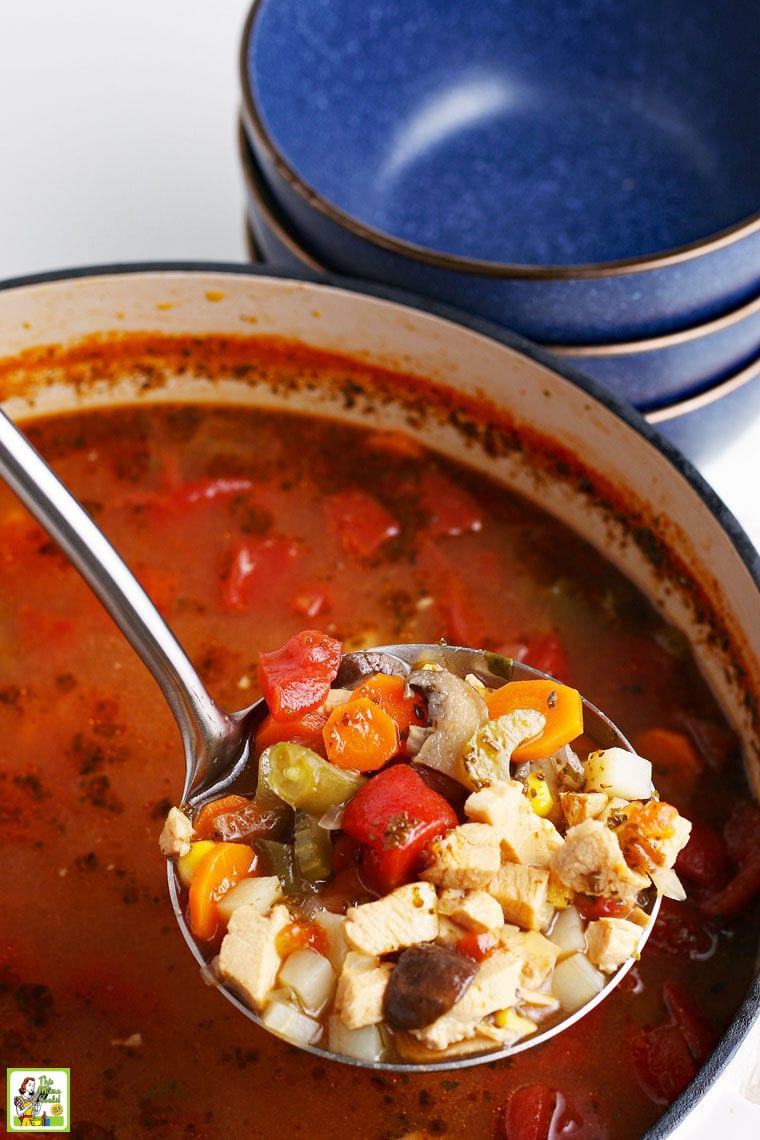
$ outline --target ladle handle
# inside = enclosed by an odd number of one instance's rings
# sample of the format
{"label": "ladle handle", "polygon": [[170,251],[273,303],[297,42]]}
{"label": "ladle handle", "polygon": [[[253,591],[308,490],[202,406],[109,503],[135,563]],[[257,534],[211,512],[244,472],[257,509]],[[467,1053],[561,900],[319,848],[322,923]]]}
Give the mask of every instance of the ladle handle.
{"label": "ladle handle", "polygon": [[79,502],[68,490],[15,424],[0,409],[0,474],[42,527],[59,545],[93,591],[158,683],[180,729],[188,768],[186,790],[191,786],[204,757],[215,754],[228,735],[229,718],[211,698],[186,655],[141,585]]}

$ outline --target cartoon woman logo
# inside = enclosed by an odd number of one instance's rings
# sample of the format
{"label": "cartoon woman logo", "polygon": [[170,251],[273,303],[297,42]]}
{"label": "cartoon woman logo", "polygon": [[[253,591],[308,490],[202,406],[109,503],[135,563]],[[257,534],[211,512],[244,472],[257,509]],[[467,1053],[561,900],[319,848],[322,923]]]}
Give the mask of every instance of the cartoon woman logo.
{"label": "cartoon woman logo", "polygon": [[40,1103],[40,1095],[38,1091],[35,1078],[27,1077],[21,1083],[19,1087],[19,1094],[14,1099],[14,1106],[22,1127],[40,1127],[46,1119],[46,1114]]}

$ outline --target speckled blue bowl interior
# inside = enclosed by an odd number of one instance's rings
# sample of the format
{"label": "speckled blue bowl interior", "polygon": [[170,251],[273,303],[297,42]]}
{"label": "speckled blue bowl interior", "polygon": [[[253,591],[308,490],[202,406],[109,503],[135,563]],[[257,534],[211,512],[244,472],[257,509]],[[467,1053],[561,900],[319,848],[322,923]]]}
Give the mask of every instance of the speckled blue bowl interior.
{"label": "speckled blue bowl interior", "polygon": [[643,257],[698,242],[746,221],[760,211],[760,71],[757,48],[757,0],[641,0],[637,5],[598,0],[307,0],[258,0],[247,43],[248,76],[261,121],[271,143],[298,180],[361,223],[402,240],[445,253],[503,263],[537,265],[576,265]]}

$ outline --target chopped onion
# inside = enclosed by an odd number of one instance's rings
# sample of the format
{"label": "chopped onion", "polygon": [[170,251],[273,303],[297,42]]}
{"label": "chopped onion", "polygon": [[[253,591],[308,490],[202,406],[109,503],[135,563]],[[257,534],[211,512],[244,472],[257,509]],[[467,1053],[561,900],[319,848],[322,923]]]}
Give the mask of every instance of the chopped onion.
{"label": "chopped onion", "polygon": [[637,754],[620,747],[612,747],[590,753],[585,764],[586,781],[584,790],[588,792],[595,791],[603,792],[611,797],[619,796],[627,800],[649,800],[653,794],[652,773],[652,766],[650,762]]}
{"label": "chopped onion", "polygon": [[217,901],[217,908],[224,921],[228,922],[234,910],[241,905],[253,905],[259,913],[265,914],[282,895],[282,887],[278,876],[256,876],[242,879],[236,884]]}
{"label": "chopped onion", "polygon": [[549,935],[550,939],[560,950],[558,962],[573,954],[585,950],[586,944],[584,923],[576,907],[571,906],[558,911],[556,919]]}
{"label": "chopped onion", "polygon": [[319,819],[318,823],[321,828],[331,831],[341,829],[346,803],[336,803],[328,807]]}
{"label": "chopped onion", "polygon": [[651,879],[660,894],[670,899],[677,901],[684,901],[688,896],[682,884],[675,871],[671,868],[665,868],[651,873]]}
{"label": "chopped onion", "polygon": [[553,976],[552,989],[563,1010],[569,1014],[579,1009],[593,999],[605,985],[606,980],[603,974],[593,966],[584,953],[575,953],[556,965]]}

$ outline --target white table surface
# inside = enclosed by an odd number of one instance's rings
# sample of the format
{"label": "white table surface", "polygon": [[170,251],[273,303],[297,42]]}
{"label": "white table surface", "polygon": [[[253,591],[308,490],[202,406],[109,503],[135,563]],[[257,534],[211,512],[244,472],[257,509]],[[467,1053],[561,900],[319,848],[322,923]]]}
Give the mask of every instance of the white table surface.
{"label": "white table surface", "polygon": [[[79,266],[121,262],[175,260],[247,261],[244,192],[236,151],[236,130],[239,105],[238,50],[249,0],[87,0],[0,0],[0,279]],[[742,1050],[695,1120],[678,1131],[679,1140],[699,1140],[719,1134],[729,1140],[756,1140],[760,1133],[760,1073],[756,1070],[760,1044],[757,1039]],[[740,521],[755,544],[760,546],[760,422],[755,422],[718,458],[705,465],[702,472]],[[754,1102],[744,1096],[754,1083]]]}

